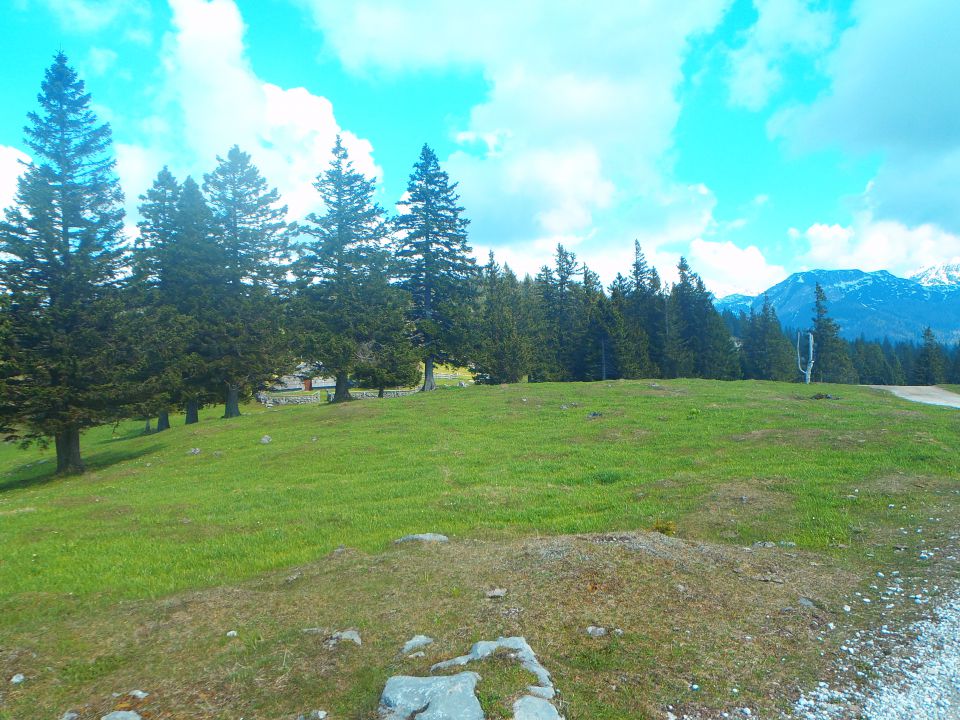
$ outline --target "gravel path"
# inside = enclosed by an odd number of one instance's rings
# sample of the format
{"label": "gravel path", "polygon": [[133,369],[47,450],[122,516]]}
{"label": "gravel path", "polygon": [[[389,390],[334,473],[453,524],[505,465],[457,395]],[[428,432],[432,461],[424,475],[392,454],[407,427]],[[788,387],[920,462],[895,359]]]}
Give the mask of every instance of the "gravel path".
{"label": "gravel path", "polygon": [[[794,707],[794,717],[806,720],[846,720],[851,717],[866,720],[960,720],[960,591],[956,591],[939,601],[931,619],[918,622],[899,636],[913,639],[899,651],[871,664],[877,678],[862,690],[834,689],[823,683],[816,689],[802,696]],[[960,408],[960,395],[933,386],[870,386],[891,392],[900,398],[925,404]],[[857,638],[846,647],[851,656],[869,656],[875,641],[867,635]],[[885,626],[879,632],[889,635],[896,634]]]}
{"label": "gravel path", "polygon": [[[806,720],[845,720],[856,718],[867,720],[957,720],[960,716],[960,593],[954,593],[939,604],[932,619],[915,623],[905,635],[914,637],[901,651],[872,664],[877,679],[862,691],[847,689],[833,689],[824,684],[800,698],[794,709],[794,718]],[[847,646],[852,655],[864,652],[868,654],[873,642],[863,635]],[[884,628],[881,632],[892,632]]]}
{"label": "gravel path", "polygon": [[960,408],[960,395],[935,386],[891,386],[871,385],[872,388],[888,391],[903,399],[926,404]]}

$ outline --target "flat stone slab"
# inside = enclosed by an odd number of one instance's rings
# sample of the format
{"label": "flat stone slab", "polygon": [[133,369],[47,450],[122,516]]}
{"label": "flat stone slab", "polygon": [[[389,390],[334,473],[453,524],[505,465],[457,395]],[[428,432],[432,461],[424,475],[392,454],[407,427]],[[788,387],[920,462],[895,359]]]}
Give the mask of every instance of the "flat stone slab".
{"label": "flat stone slab", "polygon": [[465,665],[470,662],[481,660],[489,657],[499,650],[507,650],[512,651],[524,669],[536,676],[540,687],[552,689],[553,685],[549,671],[538,661],[531,647],[523,637],[515,636],[513,637],[501,637],[494,641],[480,641],[474,644],[468,654],[435,664],[431,667],[431,672]]}
{"label": "flat stone slab", "polygon": [[430,677],[394,676],[388,680],[380,699],[379,713],[381,720],[479,720],[484,720],[483,711],[474,691],[481,676],[473,672],[462,672],[451,676]]}
{"label": "flat stone slab", "polygon": [[537,697],[528,695],[520,698],[514,703],[513,707],[514,715],[513,720],[561,720],[561,717],[557,709],[551,703],[544,699]]}
{"label": "flat stone slab", "polygon": [[405,643],[402,649],[402,654],[407,655],[431,644],[435,641],[427,635],[418,634]]}
{"label": "flat stone slab", "polygon": [[398,544],[410,542],[441,543],[449,542],[449,538],[444,535],[436,533],[422,533],[418,534],[412,534],[406,535],[394,541]]}

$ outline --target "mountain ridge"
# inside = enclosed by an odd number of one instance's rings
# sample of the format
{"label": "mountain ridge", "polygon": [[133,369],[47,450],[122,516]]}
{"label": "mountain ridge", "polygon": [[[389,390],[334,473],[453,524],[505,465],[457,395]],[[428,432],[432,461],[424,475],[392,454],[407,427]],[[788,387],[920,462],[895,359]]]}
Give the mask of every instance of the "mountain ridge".
{"label": "mountain ridge", "polygon": [[768,297],[784,328],[805,328],[811,326],[814,304],[814,288],[818,282],[826,293],[828,312],[839,324],[842,336],[851,340],[862,336],[871,340],[918,341],[925,327],[930,327],[942,342],[951,343],[960,342],[960,264],[946,263],[926,268],[908,278],[898,277],[885,270],[867,272],[855,269],[837,270],[812,270],[797,272],[757,296],[731,295],[714,301],[718,310],[736,313],[758,311],[762,306],[764,296]]}

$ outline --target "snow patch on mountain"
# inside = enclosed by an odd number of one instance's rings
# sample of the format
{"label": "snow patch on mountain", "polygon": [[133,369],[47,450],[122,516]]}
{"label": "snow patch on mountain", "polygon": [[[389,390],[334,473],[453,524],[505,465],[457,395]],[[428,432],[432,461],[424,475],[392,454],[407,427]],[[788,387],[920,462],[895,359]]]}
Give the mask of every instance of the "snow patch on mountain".
{"label": "snow patch on mountain", "polygon": [[960,285],[960,262],[942,263],[926,267],[909,278],[926,287],[951,286],[956,286]]}

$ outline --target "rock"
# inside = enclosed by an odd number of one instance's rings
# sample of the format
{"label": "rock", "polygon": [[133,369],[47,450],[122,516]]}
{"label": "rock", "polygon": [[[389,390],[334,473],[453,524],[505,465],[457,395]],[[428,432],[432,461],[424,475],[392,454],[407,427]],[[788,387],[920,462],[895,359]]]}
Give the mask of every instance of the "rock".
{"label": "rock", "polygon": [[588,419],[596,419],[602,417],[602,413],[594,411],[590,412],[587,416]]}
{"label": "rock", "polygon": [[10,682],[11,684],[18,685],[22,683],[26,680],[25,676],[21,673],[17,673],[11,677]]}
{"label": "rock", "polygon": [[140,714],[134,711],[122,710],[124,711],[114,711],[101,717],[101,720],[143,720]]}
{"label": "rock", "polygon": [[231,638],[236,638],[238,635],[237,631],[233,630],[226,632],[226,637]]}
{"label": "rock", "polygon": [[445,535],[434,533],[422,533],[418,534],[412,534],[406,535],[394,541],[397,544],[411,542],[438,543],[444,543],[449,542],[449,538]]}
{"label": "rock", "polygon": [[192,448],[187,451],[188,456],[189,455],[199,455],[201,452],[200,448]]}
{"label": "rock", "polygon": [[490,599],[500,599],[504,598],[507,593],[506,589],[500,588],[494,588],[486,593],[486,597]]}
{"label": "rock", "polygon": [[142,700],[146,699],[150,694],[141,690],[137,689],[138,690],[133,690],[128,693],[128,695],[138,700]]}
{"label": "rock", "polygon": [[423,651],[419,651],[409,654],[407,659],[417,659],[425,657],[425,652]]}
{"label": "rock", "polygon": [[329,637],[325,644],[331,648],[344,641],[348,641],[352,642],[358,646],[362,645],[361,637],[357,631],[354,630],[338,631]]}
{"label": "rock", "polygon": [[805,597],[800,597],[798,600],[798,604],[806,608],[811,609],[815,609],[816,605],[814,601],[809,598]]}
{"label": "rock", "polygon": [[328,717],[328,713],[326,711],[318,710],[314,710],[307,714],[300,714],[296,720],[324,720]]}
{"label": "rock", "polygon": [[60,720],[79,720],[80,716],[77,712],[73,711],[67,711],[61,716]]}
{"label": "rock", "polygon": [[480,641],[474,644],[468,654],[442,662],[434,664],[431,668],[431,672],[448,669],[452,667],[463,666],[470,662],[484,659],[492,655],[498,650],[502,649],[514,651],[516,659],[521,663],[522,667],[536,677],[540,686],[546,688],[553,688],[552,682],[549,671],[540,663],[532,649],[523,637],[516,636],[499,638],[495,641]]}
{"label": "rock", "polygon": [[405,643],[401,652],[406,655],[410,654],[414,651],[432,644],[435,641],[427,635],[418,634]]}
{"label": "rock", "polygon": [[462,388],[466,388],[467,387],[467,383],[463,381],[459,381],[458,383],[458,387]]}
{"label": "rock", "polygon": [[776,543],[769,541],[758,541],[753,544],[754,547],[761,548],[772,548],[776,547]]}
{"label": "rock", "polygon": [[462,672],[451,676],[429,677],[393,676],[387,682],[380,699],[379,713],[381,720],[460,720],[484,720],[484,713],[474,691],[481,676],[473,672]]}
{"label": "rock", "polygon": [[544,699],[530,695],[519,698],[513,705],[514,720],[561,720],[559,713],[553,705]]}
{"label": "rock", "polygon": [[587,627],[586,632],[588,635],[594,638],[600,638],[606,636],[607,632],[606,628],[590,625],[592,626]]}
{"label": "rock", "polygon": [[617,628],[613,630],[613,634],[618,637],[622,637],[624,635],[624,631],[621,628]]}
{"label": "rock", "polygon": [[262,436],[259,442],[264,445],[268,444],[272,441],[272,437],[269,435],[266,435]]}

